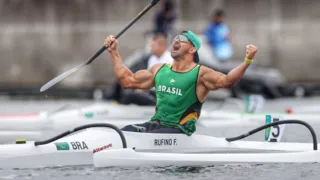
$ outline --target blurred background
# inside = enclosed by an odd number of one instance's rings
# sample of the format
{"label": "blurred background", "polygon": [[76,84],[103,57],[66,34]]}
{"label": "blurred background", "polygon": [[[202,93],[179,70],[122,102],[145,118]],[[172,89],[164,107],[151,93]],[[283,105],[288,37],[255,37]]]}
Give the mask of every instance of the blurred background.
{"label": "blurred background", "polygon": [[[320,0],[159,0],[161,1],[140,19],[119,38],[119,52],[126,65],[134,72],[143,69],[147,69],[157,62],[168,63],[172,62],[170,51],[172,41],[176,34],[184,30],[191,30],[197,34],[201,41],[201,47],[199,51],[200,63],[220,72],[227,73],[244,61],[246,44],[255,44],[259,49],[254,62],[247,70],[244,76],[234,87],[211,92],[203,105],[200,120],[203,124],[197,123],[197,133],[225,137],[237,136],[266,123],[265,115],[270,114],[288,119],[300,119],[312,124],[316,132],[320,132],[320,72],[320,42],[318,37],[320,30]],[[100,122],[114,124],[120,127],[130,124],[147,122],[154,113],[156,98],[153,88],[146,91],[121,88],[115,77],[109,53],[105,51],[94,62],[78,71],[44,92],[40,92],[41,86],[61,74],[84,62],[103,46],[103,42],[108,35],[116,35],[140,12],[149,4],[152,0],[0,0],[0,143],[13,142],[17,139],[24,138],[28,140],[44,140],[72,128],[85,124]],[[310,133],[302,126],[294,125],[286,128],[282,141],[311,142]],[[70,174],[70,168],[53,170],[52,176],[62,180],[80,176],[87,178],[91,174],[98,174],[91,167],[87,170],[81,167]],[[26,175],[21,175],[24,171],[10,171],[0,170],[0,178],[29,178],[35,174],[26,169]],[[283,166],[294,171],[294,177],[318,174],[318,169],[310,170]],[[240,173],[221,173],[239,177],[253,168],[240,168],[236,166],[235,170]],[[262,131],[247,139],[265,141],[265,132]],[[48,176],[47,169],[36,169],[36,177]],[[119,176],[111,170],[103,169],[103,179],[106,175]],[[267,166],[261,166],[268,175],[279,174],[279,171],[272,172]],[[135,178],[145,179],[149,174],[140,172]],[[160,175],[166,178],[169,174],[165,171]],[[217,174],[216,168],[210,175]],[[126,106],[133,103],[140,106]],[[304,173],[296,175],[302,169]]]}
{"label": "blurred background", "polygon": [[[158,62],[172,62],[170,51],[172,41],[176,34],[184,30],[191,30],[197,34],[201,41],[201,47],[199,51],[200,63],[220,72],[227,73],[244,61],[246,44],[255,44],[259,49],[254,62],[247,70],[240,82],[230,89],[222,89],[210,93],[204,104],[200,121],[205,123],[197,125],[197,133],[225,137],[237,136],[264,124],[266,114],[275,114],[287,119],[300,119],[312,124],[316,132],[320,132],[320,72],[320,43],[319,39],[320,25],[320,0],[159,0],[161,1],[140,19],[119,38],[119,51],[125,63],[133,72],[148,68]],[[116,35],[140,12],[149,4],[152,0],[0,0],[0,143],[13,142],[17,139],[24,138],[28,140],[44,140],[72,128],[85,124],[100,122],[112,123],[120,127],[129,124],[147,122],[153,114],[156,103],[154,88],[146,91],[127,89],[122,89],[115,77],[109,53],[105,51],[94,62],[63,80],[45,92],[40,92],[41,86],[61,74],[84,62],[103,46],[103,42],[108,35]],[[282,141],[311,142],[310,133],[303,126],[293,125],[286,128]],[[80,176],[86,178],[90,175],[97,174],[91,167],[87,170],[82,168],[76,169],[68,168],[64,170],[59,168],[48,175],[62,180]],[[21,175],[24,171],[10,171],[0,170],[0,178],[18,178],[34,176],[41,177],[48,176],[47,169],[38,169],[33,173],[26,169],[26,175]],[[319,169],[309,170],[301,167],[295,168],[283,166],[294,171],[294,177],[318,174]],[[229,171],[223,175],[247,175],[253,168],[231,168],[222,165]],[[268,171],[275,168],[260,166],[259,173],[251,173],[252,177],[266,171],[268,175],[279,175],[279,171]],[[265,141],[265,135],[263,130],[247,139]],[[111,170],[103,169],[103,178],[110,175],[114,177],[124,173],[115,173]],[[139,172],[134,178],[146,179],[149,173]],[[156,172],[167,179],[168,171]],[[210,176],[218,172],[215,167]],[[232,169],[240,173],[229,173]],[[125,106],[129,104],[135,104],[140,106]]]}
{"label": "blurred background", "polygon": [[[167,1],[162,1],[147,13],[125,33],[119,39],[120,52],[123,59],[130,66],[142,61],[145,54],[150,53],[150,43],[155,33],[164,32],[167,36],[167,44],[170,45],[173,36],[183,30],[191,30],[198,34],[202,41],[202,46],[199,53],[201,59],[200,63],[220,71],[227,73],[244,59],[246,44],[255,44],[259,49],[255,62],[247,73],[245,78],[226,95],[240,98],[243,94],[252,93],[259,93],[268,98],[275,98],[291,96],[310,96],[316,94],[320,80],[318,69],[320,65],[320,56],[317,52],[320,46],[317,36],[320,29],[320,1],[314,0],[247,0],[243,1],[235,0],[177,0]],[[147,0],[67,0],[63,1],[55,0],[0,0],[0,52],[1,56],[0,77],[0,92],[5,95],[14,96],[31,96],[45,98],[92,98],[97,95],[106,99],[114,99],[116,88],[116,83],[109,54],[106,52],[101,55],[90,65],[62,81],[51,89],[43,93],[39,92],[40,87],[47,82],[62,73],[85,61],[102,46],[105,38],[110,34],[116,34],[151,1]]]}

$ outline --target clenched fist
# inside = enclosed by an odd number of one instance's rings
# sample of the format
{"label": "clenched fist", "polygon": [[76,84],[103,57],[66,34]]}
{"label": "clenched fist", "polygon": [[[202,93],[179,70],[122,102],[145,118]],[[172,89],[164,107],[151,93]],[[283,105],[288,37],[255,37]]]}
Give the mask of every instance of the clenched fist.
{"label": "clenched fist", "polygon": [[256,46],[249,44],[251,45],[247,45],[246,48],[246,58],[251,59],[249,60],[253,60],[257,52],[258,48]]}
{"label": "clenched fist", "polygon": [[118,50],[118,46],[117,48],[118,43],[117,39],[114,38],[114,36],[110,35],[105,39],[104,44],[104,45],[110,53],[115,52],[119,51]]}

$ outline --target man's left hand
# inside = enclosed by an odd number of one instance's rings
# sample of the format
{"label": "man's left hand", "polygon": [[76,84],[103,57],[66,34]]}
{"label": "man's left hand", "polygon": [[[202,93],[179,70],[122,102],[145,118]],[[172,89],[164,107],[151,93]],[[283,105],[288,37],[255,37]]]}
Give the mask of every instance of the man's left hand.
{"label": "man's left hand", "polygon": [[247,45],[246,48],[246,58],[251,59],[249,60],[253,60],[258,50],[259,49],[255,46],[250,44],[251,45]]}

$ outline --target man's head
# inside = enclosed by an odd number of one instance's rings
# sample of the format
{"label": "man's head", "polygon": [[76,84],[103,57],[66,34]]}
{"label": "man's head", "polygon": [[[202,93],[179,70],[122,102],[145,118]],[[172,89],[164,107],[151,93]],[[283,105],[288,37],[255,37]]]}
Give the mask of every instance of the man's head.
{"label": "man's head", "polygon": [[215,11],[212,15],[212,20],[216,23],[223,23],[224,21],[225,12],[223,10],[219,9]]}
{"label": "man's head", "polygon": [[171,51],[171,56],[176,60],[178,60],[186,58],[191,59],[195,62],[198,63],[199,61],[198,50],[199,50],[201,45],[200,42],[199,38],[191,31],[183,31],[183,32],[176,36],[174,39],[173,45]]}
{"label": "man's head", "polygon": [[162,56],[162,54],[166,51],[168,47],[167,36],[166,34],[162,33],[158,32],[160,33],[156,33],[153,38],[151,42],[151,53],[156,56],[158,57]]}

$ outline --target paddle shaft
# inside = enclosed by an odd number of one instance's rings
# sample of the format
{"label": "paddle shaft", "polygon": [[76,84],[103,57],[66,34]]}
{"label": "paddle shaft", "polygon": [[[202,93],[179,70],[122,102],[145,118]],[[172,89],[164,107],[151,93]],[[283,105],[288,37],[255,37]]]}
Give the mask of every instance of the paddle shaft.
{"label": "paddle shaft", "polygon": [[[156,4],[157,4],[159,0],[154,0],[144,9],[133,19],[115,36],[115,39],[117,39],[128,29],[139,19],[147,12]],[[96,59],[100,54],[104,52],[107,48],[108,47],[104,46],[102,47],[94,54],[87,60],[86,65],[88,65]]]}
{"label": "paddle shaft", "polygon": [[[40,88],[40,92],[42,92],[48,89],[64,79],[72,74],[76,72],[87,65],[88,65],[94,61],[99,55],[107,49],[107,47],[103,46],[94,54],[86,61],[71,69],[56,77],[48,82]],[[118,38],[129,28],[142,16],[155,5],[160,1],[158,0],[152,0],[152,2],[145,8],[130,22],[115,36],[116,40]]]}

